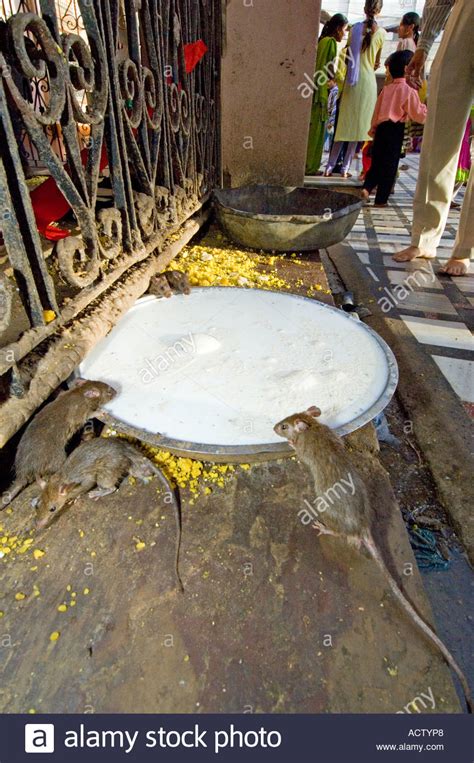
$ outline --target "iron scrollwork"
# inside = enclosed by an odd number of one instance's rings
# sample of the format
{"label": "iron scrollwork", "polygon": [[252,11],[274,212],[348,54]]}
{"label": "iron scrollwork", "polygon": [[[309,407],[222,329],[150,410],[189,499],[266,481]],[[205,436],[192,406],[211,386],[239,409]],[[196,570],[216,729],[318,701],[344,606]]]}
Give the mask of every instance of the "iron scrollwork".
{"label": "iron scrollwork", "polygon": [[[23,330],[46,325],[46,310],[60,318],[65,292],[69,305],[87,287],[100,285],[105,271],[133,264],[137,251],[144,257],[198,206],[199,200],[219,182],[219,89],[221,0],[72,0],[68,4],[47,0],[33,0],[17,3],[0,1],[0,140],[5,150],[0,168],[0,225],[8,258],[27,316]],[[47,188],[52,190],[45,209],[59,210],[47,226],[39,224],[39,209]],[[23,146],[33,146],[47,179],[30,179],[37,166]],[[199,44],[202,52],[193,66],[186,57],[186,47]],[[39,84],[43,82],[41,106],[32,96]],[[10,294],[13,279],[9,276],[4,295]],[[58,273],[64,288],[58,288]]]}

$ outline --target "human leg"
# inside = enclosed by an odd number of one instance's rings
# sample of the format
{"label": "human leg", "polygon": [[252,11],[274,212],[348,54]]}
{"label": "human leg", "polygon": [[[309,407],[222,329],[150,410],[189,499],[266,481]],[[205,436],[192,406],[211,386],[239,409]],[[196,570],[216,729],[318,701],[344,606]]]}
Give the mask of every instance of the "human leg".
{"label": "human leg", "polygon": [[[447,24],[440,47],[431,71],[428,114],[425,126],[418,181],[414,202],[413,230],[411,246],[393,256],[396,261],[406,261],[419,257],[434,257],[447,220],[454,186],[459,153],[467,119],[470,111],[474,93],[474,88],[471,74],[474,63],[474,5],[467,0],[460,0],[455,5]],[[471,230],[474,225],[471,200],[462,217],[453,257],[464,260],[474,253]]]}
{"label": "human leg", "polygon": [[344,160],[342,164],[341,171],[341,176],[346,176],[348,175],[357,146],[357,141],[353,141],[348,143]]}
{"label": "human leg", "polygon": [[463,201],[458,229],[452,255],[448,262],[441,269],[441,271],[454,276],[464,275],[468,273],[469,264],[474,258],[474,187],[473,172],[471,172]]}
{"label": "human leg", "polygon": [[384,206],[387,202],[396,179],[397,172],[404,136],[404,123],[385,122],[381,126],[384,151],[382,160],[380,164],[380,176],[375,199],[375,204]]}
{"label": "human leg", "polygon": [[331,175],[338,160],[340,152],[343,146],[343,142],[334,140],[329,157],[325,172],[327,176]]}

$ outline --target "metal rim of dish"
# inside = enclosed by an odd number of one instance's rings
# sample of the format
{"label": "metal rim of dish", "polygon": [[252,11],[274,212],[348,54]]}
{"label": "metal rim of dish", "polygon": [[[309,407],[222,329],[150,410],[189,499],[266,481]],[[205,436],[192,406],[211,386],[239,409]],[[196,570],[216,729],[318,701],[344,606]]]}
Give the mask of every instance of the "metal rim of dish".
{"label": "metal rim of dish", "polygon": [[[347,205],[331,213],[331,218],[326,217],[324,213],[317,215],[283,214],[279,215],[275,214],[256,213],[234,207],[229,203],[225,203],[223,199],[225,195],[230,189],[216,189],[213,193],[214,204],[223,210],[239,216],[265,222],[305,224],[312,224],[328,222],[332,219],[336,219],[340,217],[346,216],[362,208],[362,200],[344,192],[334,191],[337,194],[351,196],[356,199],[353,203]],[[299,187],[288,187],[270,186],[290,191]],[[315,189],[304,188],[305,191],[314,191],[318,192],[321,189]],[[263,186],[248,186],[249,189],[256,189]],[[242,187],[235,190],[242,191]]]}
{"label": "metal rim of dish", "polygon": [[[244,461],[261,461],[289,457],[295,452],[285,441],[252,445],[229,446],[225,445],[199,443],[176,439],[142,429],[126,423],[106,411],[102,411],[97,417],[112,429],[179,456],[220,463],[238,463]],[[387,362],[388,378],[384,390],[377,400],[364,412],[350,421],[334,430],[340,436],[346,435],[362,427],[374,419],[389,403],[397,387],[399,375],[396,359],[388,344],[368,325],[359,320],[361,329],[370,333],[383,351]],[[312,303],[324,309],[335,312],[346,320],[352,321],[356,320],[340,309],[318,301],[312,298],[270,289],[251,289],[251,291],[269,292]],[[192,292],[204,292],[210,289],[225,291],[242,287],[195,287]],[[139,298],[132,309],[144,302],[150,301],[150,295]]]}

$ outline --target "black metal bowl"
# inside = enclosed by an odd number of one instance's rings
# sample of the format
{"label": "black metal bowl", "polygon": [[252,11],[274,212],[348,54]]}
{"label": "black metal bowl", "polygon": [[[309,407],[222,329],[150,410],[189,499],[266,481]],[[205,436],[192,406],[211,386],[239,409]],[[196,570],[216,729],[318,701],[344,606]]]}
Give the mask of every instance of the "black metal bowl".
{"label": "black metal bowl", "polygon": [[251,248],[282,252],[298,252],[324,248],[340,242],[347,236],[355,223],[363,202],[352,194],[319,188],[311,188],[256,185],[230,189],[214,190],[214,205],[218,221],[229,237],[240,245]]}

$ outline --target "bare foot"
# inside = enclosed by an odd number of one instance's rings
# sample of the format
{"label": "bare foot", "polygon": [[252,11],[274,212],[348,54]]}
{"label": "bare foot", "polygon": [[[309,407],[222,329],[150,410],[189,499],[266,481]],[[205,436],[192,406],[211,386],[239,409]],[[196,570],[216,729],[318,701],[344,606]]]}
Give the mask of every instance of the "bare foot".
{"label": "bare foot", "polygon": [[348,172],[343,172],[345,173],[341,173],[341,177],[345,179],[351,178],[352,176],[352,174]]}
{"label": "bare foot", "polygon": [[432,259],[437,255],[433,253],[415,246],[410,246],[396,254],[392,257],[395,261],[400,262],[407,262],[412,260],[416,258],[421,258]]}
{"label": "bare foot", "polygon": [[440,272],[453,276],[462,276],[468,274],[470,261],[469,258],[463,259],[458,259],[452,256],[445,265],[441,269],[440,267]]}
{"label": "bare foot", "polygon": [[370,194],[368,190],[364,188],[363,188],[361,192],[361,196],[363,200],[368,201]]}
{"label": "bare foot", "polygon": [[324,173],[324,177],[331,177],[332,175],[332,171],[328,170],[327,169]]}

